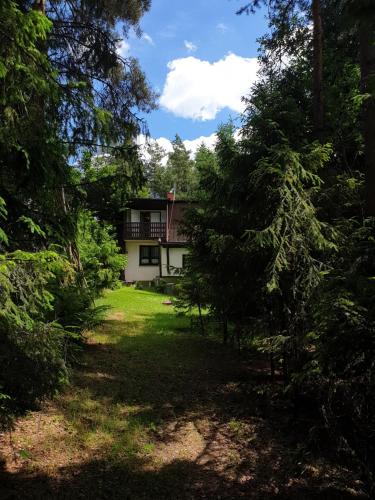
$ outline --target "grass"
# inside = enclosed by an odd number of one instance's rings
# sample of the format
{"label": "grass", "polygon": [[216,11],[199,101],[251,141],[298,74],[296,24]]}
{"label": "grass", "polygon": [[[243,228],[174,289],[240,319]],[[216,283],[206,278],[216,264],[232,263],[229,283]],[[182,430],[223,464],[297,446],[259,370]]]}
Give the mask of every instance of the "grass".
{"label": "grass", "polygon": [[[106,296],[98,301],[98,305],[102,305],[111,306],[113,313],[120,313],[117,317],[123,321],[123,326],[126,326],[126,336],[139,335],[174,335],[180,332],[185,332],[189,331],[189,318],[176,315],[172,306],[165,305],[162,303],[170,298],[168,296],[148,291],[139,290],[129,287],[125,287],[108,293],[107,292]],[[100,342],[114,343],[118,342],[119,337],[123,337],[124,332],[121,328],[116,334],[107,323],[108,328],[98,329],[92,334],[94,339]]]}
{"label": "grass", "polygon": [[87,340],[79,365],[74,371],[70,387],[50,404],[35,423],[36,414],[32,413],[22,421],[22,429],[14,434],[15,448],[18,461],[25,470],[38,470],[50,474],[63,466],[84,461],[88,458],[102,460],[109,464],[131,468],[142,459],[148,459],[154,450],[154,438],[164,420],[175,416],[175,410],[191,391],[190,384],[203,361],[201,343],[205,341],[189,333],[190,320],[186,317],[176,315],[172,307],[162,303],[170,297],[161,294],[125,287],[114,291],[107,292],[97,305],[109,306],[110,310],[103,324],[86,334]]}
{"label": "grass", "polygon": [[299,454],[298,433],[289,425],[289,417],[278,410],[273,416],[267,395],[255,395],[249,384],[259,384],[259,367],[250,367],[234,352],[215,341],[190,332],[190,320],[176,315],[172,307],[162,304],[169,297],[148,291],[122,288],[106,294],[97,304],[111,306],[106,322],[87,334],[87,340],[79,365],[75,368],[70,387],[38,412],[31,413],[19,421],[11,439],[0,440],[6,463],[5,482],[0,473],[0,498],[10,483],[6,498],[119,499],[171,499],[191,500],[196,498],[249,499],[348,499],[361,498],[361,483],[345,469],[324,460]]}
{"label": "grass", "polygon": [[77,372],[73,391],[69,391],[60,401],[60,407],[73,431],[72,440],[76,443],[78,438],[82,446],[101,455],[112,462],[130,463],[132,458],[137,457],[143,453],[148,455],[153,448],[152,438],[151,434],[156,431],[167,399],[180,399],[186,377],[186,371],[194,370],[196,364],[191,352],[189,337],[189,318],[176,316],[172,307],[162,304],[169,297],[159,294],[127,288],[123,288],[106,294],[97,304],[112,306],[107,322],[87,335],[87,339],[89,347],[83,358],[83,369]]}
{"label": "grass", "polygon": [[141,458],[149,457],[154,449],[153,441],[162,425],[184,412],[201,411],[196,408],[199,397],[200,380],[206,379],[212,369],[216,368],[215,364],[217,348],[225,356],[224,351],[215,343],[190,332],[190,319],[176,314],[172,306],[163,304],[169,297],[161,294],[126,287],[107,293],[97,304],[112,307],[103,325],[87,333],[87,343],[79,369],[75,373],[71,389],[57,400],[57,406],[63,417],[64,424],[69,430],[69,436],[64,438],[64,445],[71,448],[70,455],[80,453],[94,455],[110,463],[132,468]]}

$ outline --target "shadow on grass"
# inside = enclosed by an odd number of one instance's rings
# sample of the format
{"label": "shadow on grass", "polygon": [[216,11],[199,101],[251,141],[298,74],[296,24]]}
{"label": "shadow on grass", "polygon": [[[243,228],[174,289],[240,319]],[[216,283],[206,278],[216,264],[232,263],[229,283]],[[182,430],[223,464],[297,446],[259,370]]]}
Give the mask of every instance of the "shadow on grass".
{"label": "shadow on grass", "polygon": [[[158,313],[146,320],[140,333],[138,321],[125,322],[110,320],[103,326],[104,335],[111,331],[113,339],[108,343],[94,343],[87,346],[85,354],[85,362],[76,374],[75,385],[88,388],[96,398],[109,397],[115,402],[152,407],[153,411],[158,411],[165,405],[180,406],[184,404],[192,410],[195,404],[206,405],[219,387],[236,377],[237,360],[234,355],[218,343],[195,335],[188,334],[187,318],[178,318],[172,322],[173,313]],[[124,326],[129,334],[123,335]]]}
{"label": "shadow on grass", "polygon": [[[241,367],[237,355],[214,341],[188,333],[187,318],[175,318],[172,311],[147,315],[142,313],[142,331],[139,321],[127,321],[123,319],[108,319],[95,337],[95,342],[87,344],[82,365],[76,370],[73,388],[58,404],[66,420],[85,441],[96,440],[96,451],[89,460],[85,455],[79,465],[60,467],[55,475],[45,475],[34,472],[3,473],[0,477],[0,498],[51,499],[166,499],[265,499],[344,500],[364,497],[345,490],[345,478],[332,477],[338,472],[331,470],[329,479],[319,474],[305,482],[303,475],[310,458],[296,460],[296,441],[278,420],[259,415],[258,401],[250,396],[245,401],[244,394],[238,389],[241,378]],[[139,453],[142,442],[147,445],[150,436],[167,444],[175,439],[177,430],[189,422],[210,420],[210,429],[204,433],[204,447],[193,459],[173,458],[155,467],[148,455]],[[220,462],[220,454],[225,454],[230,439],[234,442],[231,462],[227,460],[222,467],[213,466],[213,462]],[[168,423],[176,423],[172,430],[168,430]],[[251,428],[251,433],[242,431],[242,427]]]}
{"label": "shadow on grass", "polygon": [[276,487],[270,478],[258,478],[241,484],[235,480],[230,480],[207,468],[186,460],[176,460],[158,470],[149,471],[144,470],[142,462],[132,464],[132,468],[122,467],[99,460],[93,460],[79,466],[62,468],[59,479],[44,475],[29,475],[22,473],[15,475],[0,475],[1,484],[0,499],[26,499],[30,500],[59,499],[70,500],[83,498],[93,500],[117,499],[126,500],[187,500],[208,499],[233,500],[245,498],[251,500],[351,500],[365,497],[329,485],[324,488],[312,484],[308,486],[293,484],[289,486]]}

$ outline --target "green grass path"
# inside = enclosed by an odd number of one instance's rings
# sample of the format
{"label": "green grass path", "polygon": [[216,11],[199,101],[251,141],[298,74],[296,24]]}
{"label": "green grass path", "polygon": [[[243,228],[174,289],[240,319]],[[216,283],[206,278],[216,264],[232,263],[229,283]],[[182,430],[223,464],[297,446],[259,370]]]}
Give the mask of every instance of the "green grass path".
{"label": "green grass path", "polygon": [[244,363],[235,352],[212,340],[191,332],[189,318],[177,316],[172,307],[162,304],[168,297],[158,294],[126,287],[106,294],[97,304],[110,306],[107,318],[101,326],[87,333],[87,340],[69,388],[42,409],[20,420],[12,435],[12,441],[2,441],[6,463],[6,476],[0,478],[0,499],[19,499],[165,500],[226,499],[274,500],[361,499],[361,482],[345,469],[319,455],[304,454],[300,444],[305,442],[306,431],[300,432],[295,422],[290,425],[290,416],[281,406],[273,408],[264,385],[258,392],[258,383],[265,377],[264,366],[256,360]]}

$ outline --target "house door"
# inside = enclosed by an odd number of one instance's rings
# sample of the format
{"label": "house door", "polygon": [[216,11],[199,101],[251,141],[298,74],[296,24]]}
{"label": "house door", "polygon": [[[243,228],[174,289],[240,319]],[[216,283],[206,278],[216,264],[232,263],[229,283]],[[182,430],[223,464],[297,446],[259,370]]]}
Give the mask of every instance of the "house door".
{"label": "house door", "polygon": [[140,235],[142,239],[148,239],[150,238],[151,230],[151,213],[149,212],[140,212]]}
{"label": "house door", "polygon": [[148,239],[154,239],[158,234],[160,230],[161,214],[160,212],[144,212],[140,211],[140,219],[141,237]]}

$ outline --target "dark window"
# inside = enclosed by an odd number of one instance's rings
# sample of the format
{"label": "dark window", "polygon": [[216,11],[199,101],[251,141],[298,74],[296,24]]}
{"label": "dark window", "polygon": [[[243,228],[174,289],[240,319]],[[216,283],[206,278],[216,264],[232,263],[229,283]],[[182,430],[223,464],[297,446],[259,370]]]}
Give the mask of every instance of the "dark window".
{"label": "dark window", "polygon": [[140,211],[140,222],[143,223],[148,223],[148,224],[156,222],[161,222],[161,212]]}
{"label": "dark window", "polygon": [[159,246],[145,246],[141,245],[140,247],[139,262],[140,265],[159,265],[160,259],[160,251]]}
{"label": "dark window", "polygon": [[140,221],[141,223],[150,224],[151,222],[151,213],[149,212],[140,212]]}

